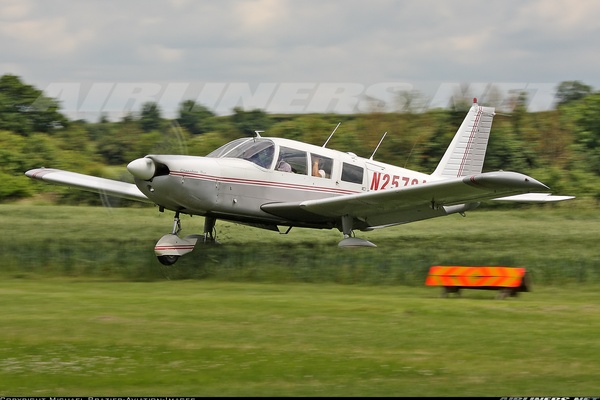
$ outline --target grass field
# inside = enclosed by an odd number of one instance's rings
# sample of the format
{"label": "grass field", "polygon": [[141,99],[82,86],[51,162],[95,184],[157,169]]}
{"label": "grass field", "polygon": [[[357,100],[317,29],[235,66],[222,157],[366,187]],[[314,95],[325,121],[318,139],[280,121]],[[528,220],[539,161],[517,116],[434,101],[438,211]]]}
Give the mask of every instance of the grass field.
{"label": "grass field", "polygon": [[[579,209],[573,201],[562,208],[543,208],[535,207],[504,211],[476,211],[468,213],[466,218],[455,215],[357,234],[376,243],[379,248],[341,249],[336,246],[342,235],[336,230],[312,230],[295,228],[287,235],[219,221],[217,225],[217,238],[223,245],[210,247],[201,246],[170,268],[162,267],[154,257],[153,248],[158,238],[171,230],[173,213],[159,213],[156,208],[121,208],[0,205],[0,225],[3,231],[0,240],[1,273],[9,277],[44,276],[97,277],[144,281],[171,279],[218,279],[228,281],[271,282],[322,282],[354,284],[422,285],[430,265],[506,265],[526,268],[534,284],[600,284],[600,215],[595,208]],[[183,235],[202,232],[203,218],[183,216]]]}
{"label": "grass field", "polygon": [[545,288],[506,300],[495,300],[491,291],[466,291],[462,298],[441,299],[437,288],[320,284],[267,284],[203,281],[125,282],[61,279],[8,279],[0,282],[2,325],[0,332],[0,393],[7,396],[116,396],[120,395],[273,396],[553,396],[598,395],[600,370],[600,344],[597,337],[600,324],[600,293],[597,287]]}
{"label": "grass field", "polygon": [[[173,215],[150,208],[112,208],[0,205],[0,254],[2,261],[0,272],[0,393],[4,396],[175,396],[557,396],[598,395],[600,370],[600,248],[600,216],[596,210],[573,207],[472,212],[465,218],[453,216],[358,235],[379,244],[377,249],[338,249],[339,232],[293,229],[289,236],[221,222],[217,226],[221,246],[199,249],[169,269],[155,261],[152,249],[157,238],[170,230]],[[439,289],[423,286],[428,267],[437,264],[525,266],[532,279],[533,291],[499,301],[493,291],[465,290],[462,298],[441,299]],[[184,234],[201,232],[202,218],[184,218]]]}

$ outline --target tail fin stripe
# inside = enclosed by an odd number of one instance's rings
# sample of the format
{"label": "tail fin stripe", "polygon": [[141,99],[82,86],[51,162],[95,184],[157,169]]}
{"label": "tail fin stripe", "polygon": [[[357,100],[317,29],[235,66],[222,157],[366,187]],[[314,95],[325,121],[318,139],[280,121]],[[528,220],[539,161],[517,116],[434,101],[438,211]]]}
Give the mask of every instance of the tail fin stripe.
{"label": "tail fin stripe", "polygon": [[478,107],[478,109],[469,138],[464,151],[462,160],[458,172],[457,177],[463,176],[463,171],[469,155],[471,151],[471,147],[473,146],[473,142],[479,125],[482,112],[482,107]]}

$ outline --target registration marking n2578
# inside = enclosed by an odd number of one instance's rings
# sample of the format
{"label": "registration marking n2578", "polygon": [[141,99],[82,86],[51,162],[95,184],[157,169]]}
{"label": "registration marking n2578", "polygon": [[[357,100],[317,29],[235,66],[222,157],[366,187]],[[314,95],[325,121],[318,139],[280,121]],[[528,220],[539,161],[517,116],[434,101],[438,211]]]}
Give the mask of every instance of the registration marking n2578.
{"label": "registration marking n2578", "polygon": [[392,175],[378,172],[374,172],[371,181],[370,190],[384,190],[388,188],[392,188],[405,187],[411,185],[415,185],[421,183],[426,183],[426,180],[420,181],[416,178],[412,178],[404,176]]}

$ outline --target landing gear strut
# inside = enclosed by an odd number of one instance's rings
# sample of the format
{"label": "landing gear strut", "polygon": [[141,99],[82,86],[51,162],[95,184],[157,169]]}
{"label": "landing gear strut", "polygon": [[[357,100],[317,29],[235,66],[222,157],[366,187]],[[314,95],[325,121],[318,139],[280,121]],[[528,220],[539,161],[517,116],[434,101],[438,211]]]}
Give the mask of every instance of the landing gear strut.
{"label": "landing gear strut", "polygon": [[214,243],[218,243],[216,240],[215,227],[216,219],[213,217],[206,216],[205,219],[204,228],[203,241],[205,244]]}
{"label": "landing gear strut", "polygon": [[342,227],[342,231],[344,236],[343,240],[339,242],[338,247],[378,247],[370,241],[354,237],[353,229],[353,216],[349,215],[345,215],[341,217]]}
{"label": "landing gear strut", "polygon": [[216,221],[214,217],[205,216],[204,235],[189,235],[183,238],[179,237],[178,235],[182,229],[179,210],[175,213],[172,232],[163,236],[157,243],[154,250],[158,260],[161,264],[169,266],[175,264],[180,257],[192,251],[199,240],[203,244],[217,243],[215,238],[214,229]]}

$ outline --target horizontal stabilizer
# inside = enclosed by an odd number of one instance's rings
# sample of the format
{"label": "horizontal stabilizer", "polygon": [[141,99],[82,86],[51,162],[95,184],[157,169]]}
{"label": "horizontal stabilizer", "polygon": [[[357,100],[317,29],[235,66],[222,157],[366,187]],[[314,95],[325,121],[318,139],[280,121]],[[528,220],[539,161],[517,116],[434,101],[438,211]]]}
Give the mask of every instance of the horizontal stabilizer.
{"label": "horizontal stabilizer", "polygon": [[549,202],[553,202],[574,199],[576,196],[563,196],[553,195],[545,193],[525,193],[527,194],[522,194],[492,199],[498,201],[523,202],[538,203]]}

